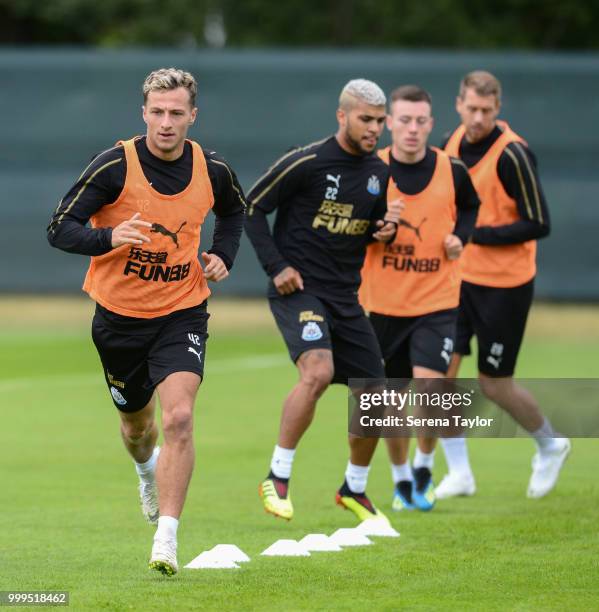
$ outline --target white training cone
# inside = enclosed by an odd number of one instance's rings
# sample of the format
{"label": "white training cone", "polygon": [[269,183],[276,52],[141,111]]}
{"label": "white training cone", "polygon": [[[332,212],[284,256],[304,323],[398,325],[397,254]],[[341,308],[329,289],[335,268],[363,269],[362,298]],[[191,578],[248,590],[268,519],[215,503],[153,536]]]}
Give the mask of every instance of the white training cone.
{"label": "white training cone", "polygon": [[260,554],[266,556],[310,556],[310,552],[303,546],[295,540],[287,539],[278,540]]}
{"label": "white training cone", "polygon": [[388,521],[374,518],[363,520],[355,529],[361,533],[367,536],[398,537],[400,535],[390,524]]}
{"label": "white training cone", "polygon": [[204,551],[184,567],[188,569],[226,569],[239,568],[239,566],[233,561],[216,557],[211,554],[211,551]]}
{"label": "white training cone", "polygon": [[250,561],[250,557],[234,544],[218,544],[208,551],[212,557],[225,560],[229,560],[237,563]]}
{"label": "white training cone", "polygon": [[344,547],[368,545],[372,544],[372,541],[362,533],[354,528],[340,528],[329,537],[332,540],[340,546]]}
{"label": "white training cone", "polygon": [[325,534],[308,534],[298,543],[310,551],[341,551],[343,548],[333,541]]}

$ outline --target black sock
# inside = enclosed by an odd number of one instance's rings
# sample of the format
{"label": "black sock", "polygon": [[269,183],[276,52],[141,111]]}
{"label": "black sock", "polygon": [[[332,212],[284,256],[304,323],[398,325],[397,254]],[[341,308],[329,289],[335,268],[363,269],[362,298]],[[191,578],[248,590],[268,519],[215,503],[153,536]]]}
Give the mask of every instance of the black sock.
{"label": "black sock", "polygon": [[430,469],[425,467],[421,467],[413,470],[414,479],[415,483],[415,487],[418,492],[423,492],[426,487],[430,481],[432,475]]}
{"label": "black sock", "polygon": [[406,480],[401,480],[395,485],[400,494],[410,503],[412,503],[412,490],[413,486],[412,481]]}
{"label": "black sock", "polygon": [[273,479],[281,482],[285,484],[289,484],[289,478],[281,478],[277,476],[270,469],[267,479]]}

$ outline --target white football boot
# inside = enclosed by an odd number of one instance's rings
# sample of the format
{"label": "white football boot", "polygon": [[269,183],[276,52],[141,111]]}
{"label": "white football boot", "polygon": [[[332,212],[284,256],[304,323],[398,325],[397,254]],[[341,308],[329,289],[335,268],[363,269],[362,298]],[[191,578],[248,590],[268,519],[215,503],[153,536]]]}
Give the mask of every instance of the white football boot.
{"label": "white football boot", "polygon": [[529,483],[527,491],[527,497],[532,498],[540,498],[548,494],[555,487],[561,469],[571,450],[571,444],[568,438],[555,438],[555,448],[550,451],[546,452],[537,451],[533,458],[532,465],[533,471]]}
{"label": "white football boot", "polygon": [[177,543],[175,539],[163,539],[154,537],[151,557],[149,563],[149,568],[158,571],[167,576],[172,576],[178,572],[177,553]]}
{"label": "white football boot", "polygon": [[437,499],[444,499],[459,496],[471,496],[475,494],[476,490],[476,486],[474,476],[470,473],[450,472],[445,475],[435,490],[435,495]]}

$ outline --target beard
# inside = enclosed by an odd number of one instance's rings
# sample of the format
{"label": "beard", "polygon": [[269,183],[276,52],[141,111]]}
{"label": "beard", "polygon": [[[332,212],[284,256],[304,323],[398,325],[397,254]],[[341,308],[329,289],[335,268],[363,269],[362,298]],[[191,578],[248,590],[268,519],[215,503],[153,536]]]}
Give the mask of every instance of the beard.
{"label": "beard", "polygon": [[376,147],[378,141],[378,137],[373,147],[370,149],[365,148],[360,139],[356,139],[351,132],[351,126],[348,125],[346,128],[345,135],[346,142],[353,148],[356,154],[364,156],[372,153]]}

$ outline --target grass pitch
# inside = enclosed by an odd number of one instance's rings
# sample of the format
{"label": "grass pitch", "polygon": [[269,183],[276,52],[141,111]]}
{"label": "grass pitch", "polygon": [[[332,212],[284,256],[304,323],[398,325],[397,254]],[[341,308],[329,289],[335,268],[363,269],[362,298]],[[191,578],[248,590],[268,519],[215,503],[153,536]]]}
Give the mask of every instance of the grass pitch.
{"label": "grass pitch", "polygon": [[[596,467],[599,454],[596,440],[576,440],[556,491],[542,501],[524,498],[534,448],[530,440],[472,440],[469,447],[479,489],[475,498],[440,501],[432,513],[390,513],[391,485],[388,464],[382,448],[377,452],[367,491],[401,533],[398,539],[377,538],[374,546],[288,559],[259,557],[259,553],[278,538],[300,538],[310,532],[330,533],[339,527],[356,525],[353,515],[334,506],[334,493],[341,483],[347,458],[345,389],[331,388],[319,404],[316,419],[297,452],[291,491],[297,515],[289,524],[265,514],[257,495],[258,482],[265,476],[278,427],[281,402],[297,377],[264,303],[214,303],[205,379],[196,406],[196,469],[179,531],[179,565],[218,543],[237,543],[253,560],[237,570],[183,570],[172,580],[147,571],[153,529],[144,523],[138,505],[135,472],[119,440],[117,417],[102,379],[99,361],[89,336],[90,308],[86,301],[0,301],[0,393],[3,417],[0,462],[0,590],[69,590],[72,610],[178,610],[195,609],[268,610],[395,609],[528,610],[599,609],[599,518]],[[535,308],[517,372],[522,377],[597,377],[596,309]],[[437,454],[436,477],[441,477],[445,469],[441,451]],[[462,374],[473,375],[471,359]]]}

